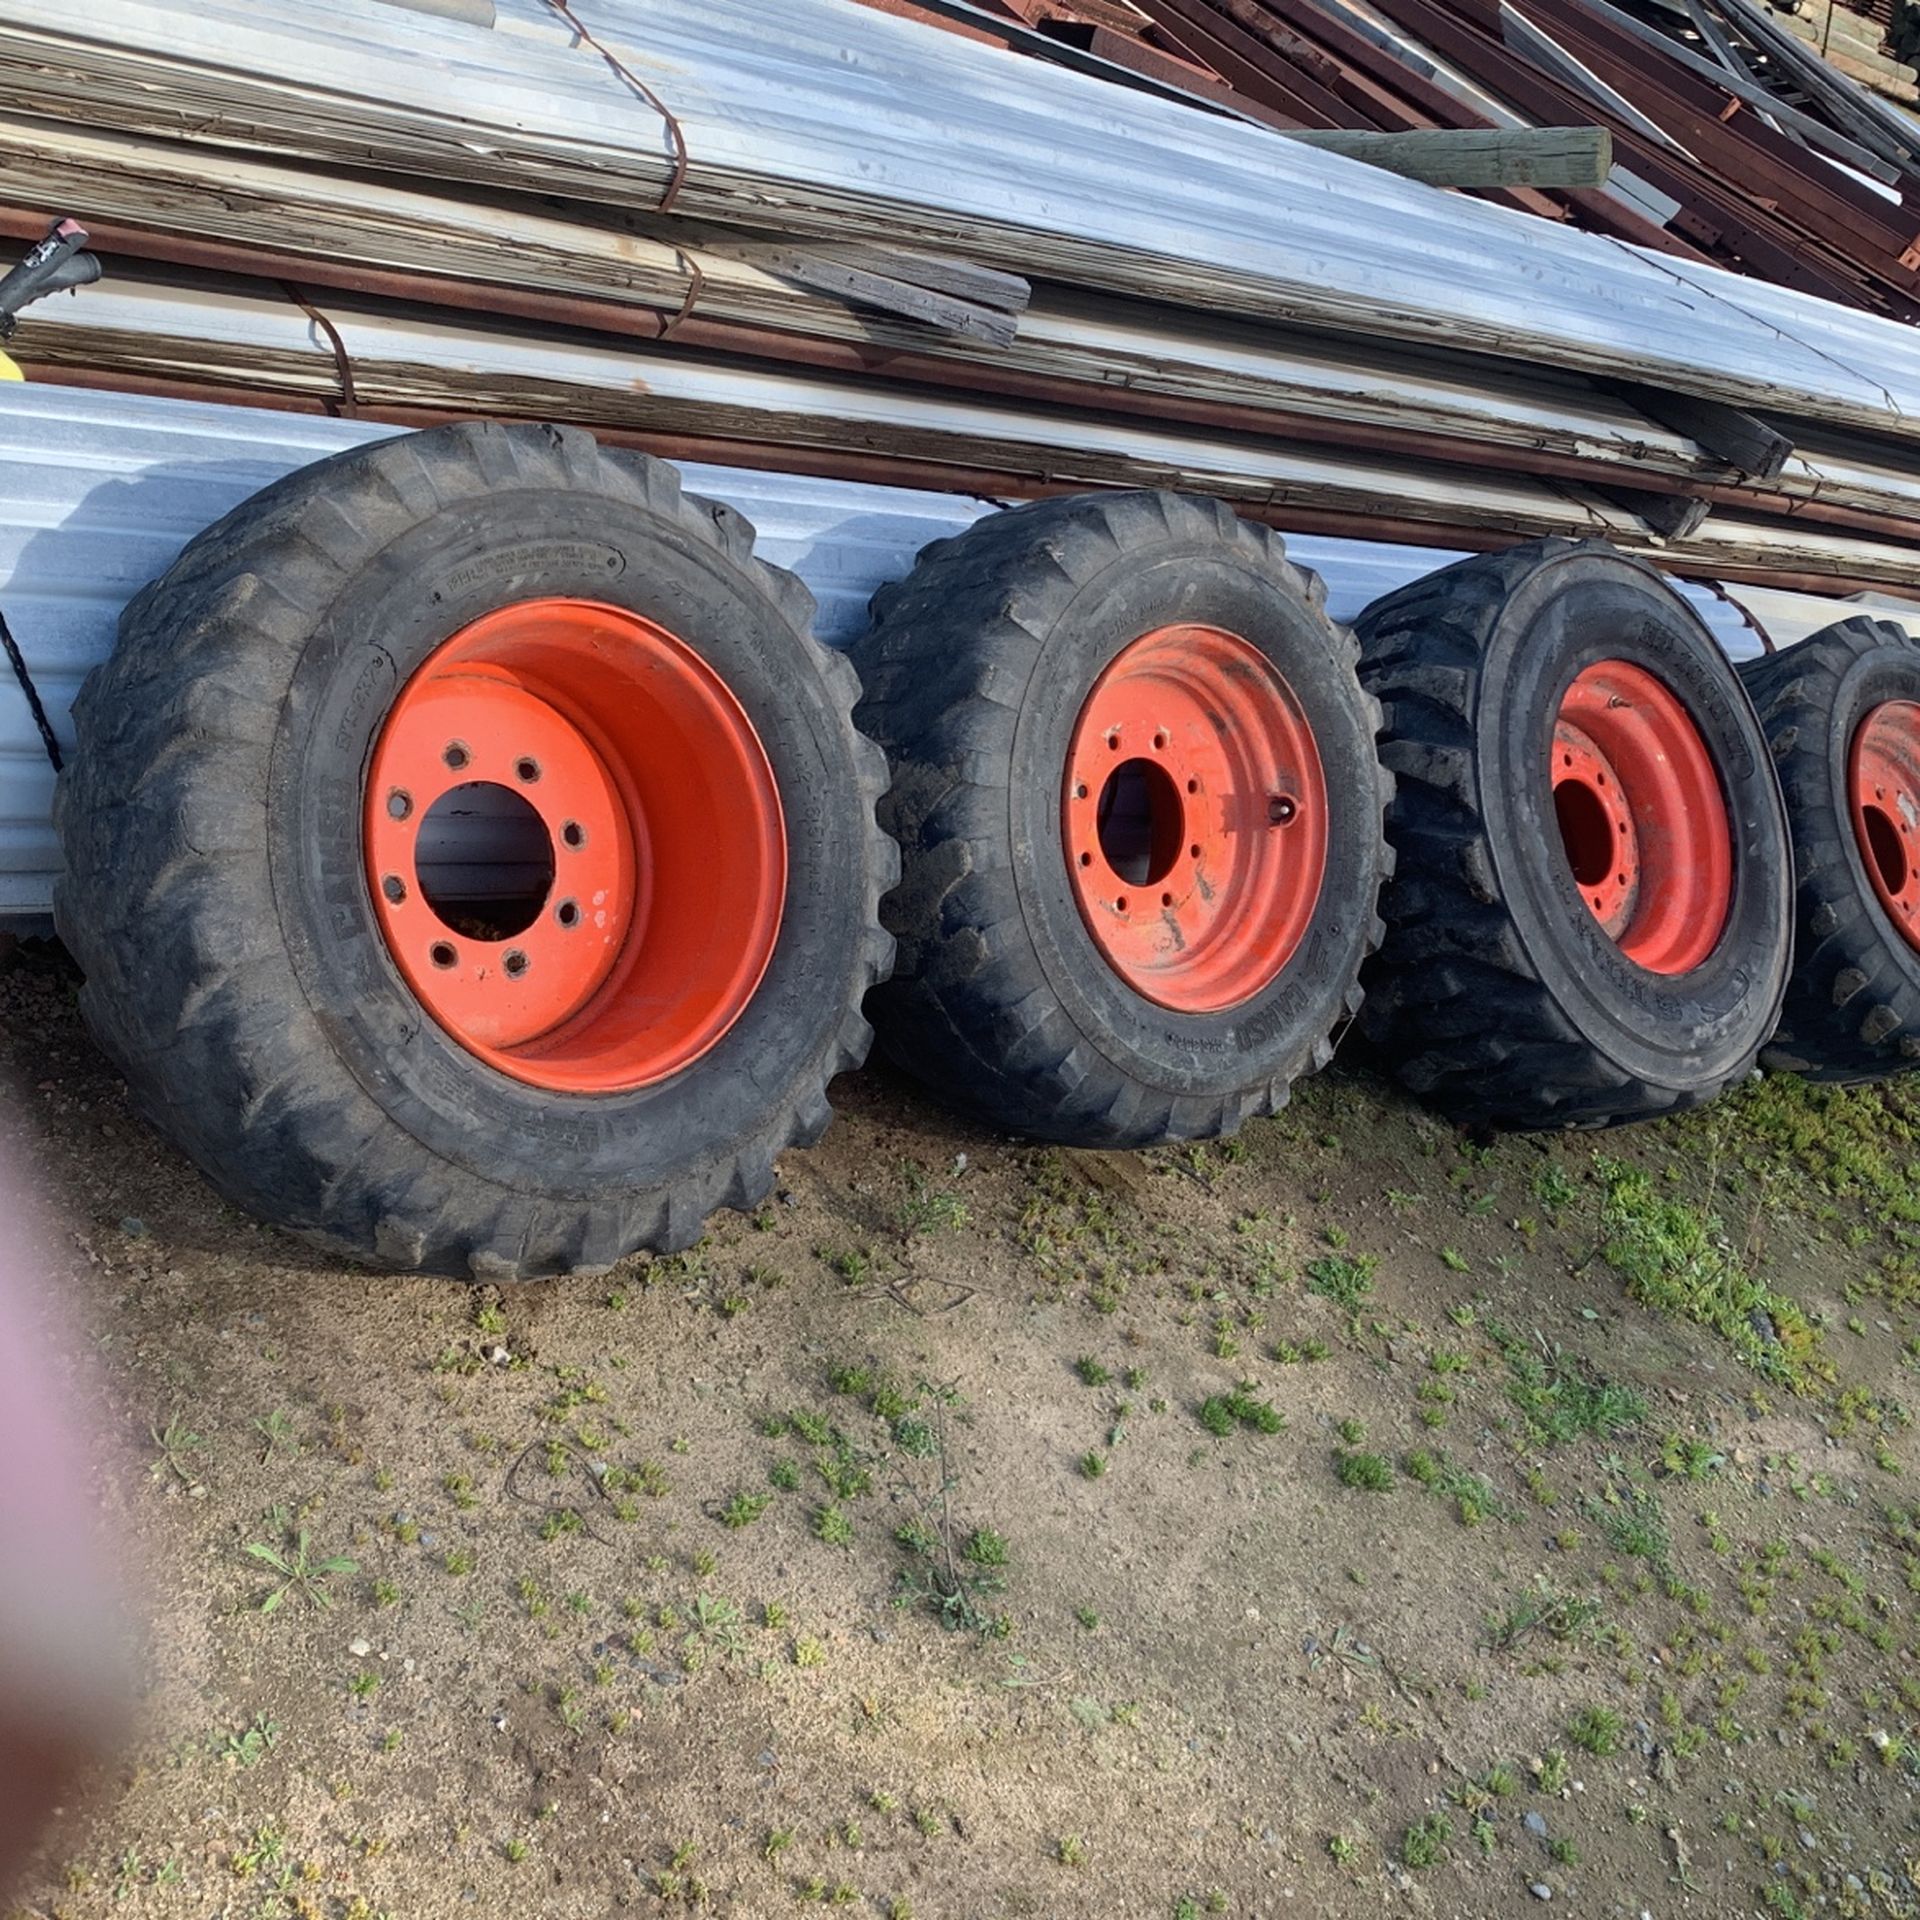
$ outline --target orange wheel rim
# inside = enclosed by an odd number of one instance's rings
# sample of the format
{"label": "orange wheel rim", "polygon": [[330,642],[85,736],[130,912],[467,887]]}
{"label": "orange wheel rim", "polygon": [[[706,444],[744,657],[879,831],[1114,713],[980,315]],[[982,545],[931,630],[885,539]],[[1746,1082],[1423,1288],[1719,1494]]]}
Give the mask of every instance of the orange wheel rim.
{"label": "orange wheel rim", "polygon": [[1577,675],[1561,703],[1553,733],[1552,790],[1562,847],[1584,906],[1626,957],[1653,974],[1678,975],[1699,967],[1718,943],[1731,907],[1733,860],[1731,822],[1708,747],[1686,707],[1662,681],[1631,663],[1607,659]]}
{"label": "orange wheel rim", "polygon": [[1132,990],[1162,1007],[1203,1015],[1242,1004],[1271,984],[1299,948],[1320,897],[1327,862],[1328,814],[1325,780],[1311,727],[1290,686],[1264,654],[1238,635],[1207,626],[1171,626],[1152,631],[1124,648],[1095,682],[1080,712],[1070,742],[1063,797],[1063,842],[1079,911],[1102,957]]}
{"label": "orange wheel rim", "polygon": [[364,801],[364,857],[376,916],[394,963],[426,1011],[464,1049],[517,1080],[558,1092],[615,1093],[651,1085],[692,1064],[720,1040],[750,1002],[774,953],[786,887],[786,838],[777,787],[758,733],[722,679],[677,636],[625,609],[568,598],[506,606],[475,621],[438,647],[400,691],[374,749]]}
{"label": "orange wheel rim", "polygon": [[1910,946],[1920,950],[1920,704],[1890,700],[1871,709],[1855,731],[1849,758],[1850,803],[1857,841],[1870,883],[1897,931]]}

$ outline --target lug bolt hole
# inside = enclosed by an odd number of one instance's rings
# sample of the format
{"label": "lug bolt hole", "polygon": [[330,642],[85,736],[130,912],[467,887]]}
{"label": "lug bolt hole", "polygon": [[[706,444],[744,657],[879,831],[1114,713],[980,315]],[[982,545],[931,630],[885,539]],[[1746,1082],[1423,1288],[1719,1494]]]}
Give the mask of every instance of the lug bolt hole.
{"label": "lug bolt hole", "polygon": [[440,970],[450,970],[456,965],[458,956],[456,950],[452,944],[445,942],[436,942],[430,950],[430,957],[433,965]]}
{"label": "lug bolt hole", "polygon": [[1269,815],[1270,823],[1277,826],[1282,826],[1291,822],[1297,815],[1297,803],[1288,795],[1275,795],[1269,799]]}
{"label": "lug bolt hole", "polygon": [[405,820],[411,815],[413,805],[410,794],[402,790],[395,789],[388,795],[387,808],[390,818],[396,821]]}
{"label": "lug bolt hole", "polygon": [[407,889],[402,879],[396,875],[389,874],[382,879],[382,893],[388,902],[397,905],[403,902],[407,896]]}
{"label": "lug bolt hole", "polygon": [[561,903],[556,912],[556,917],[560,925],[569,928],[577,926],[580,920],[580,910],[577,903],[570,899]]}
{"label": "lug bolt hole", "polygon": [[1201,856],[1202,849],[1199,843],[1193,843],[1189,849],[1189,857],[1197,861]]}
{"label": "lug bolt hole", "polygon": [[1153,737],[1153,744],[1156,749],[1164,749],[1168,743],[1168,735],[1163,731],[1157,731]]}
{"label": "lug bolt hole", "polygon": [[1161,904],[1165,907],[1171,907],[1173,904],[1173,895],[1170,893],[1163,893],[1161,897]]}
{"label": "lug bolt hole", "polygon": [[1197,779],[1189,779],[1186,785],[1186,790],[1191,794],[1199,792],[1199,783]]}
{"label": "lug bolt hole", "polygon": [[471,758],[470,750],[461,742],[455,741],[449,743],[443,751],[443,762],[450,770],[457,771],[463,770],[469,765]]}
{"label": "lug bolt hole", "polygon": [[1128,910],[1129,902],[1127,897],[1123,895],[1116,898],[1116,906],[1117,910],[1123,913]]}
{"label": "lug bolt hole", "polygon": [[541,769],[538,761],[530,757],[522,757],[515,762],[516,777],[523,783],[532,784],[541,778]]}
{"label": "lug bolt hole", "polygon": [[1084,851],[1079,854],[1079,864],[1083,867],[1090,867],[1093,861],[1092,852]]}
{"label": "lug bolt hole", "polygon": [[561,837],[568,849],[579,850],[587,844],[587,834],[585,828],[576,821],[568,821],[563,825]]}
{"label": "lug bolt hole", "polygon": [[503,966],[505,973],[511,978],[519,978],[527,971],[529,963],[527,955],[518,949],[508,950],[504,957]]}
{"label": "lug bolt hole", "polygon": [[1088,797],[1089,789],[1084,783],[1076,783],[1074,787],[1074,797],[1082,801]]}

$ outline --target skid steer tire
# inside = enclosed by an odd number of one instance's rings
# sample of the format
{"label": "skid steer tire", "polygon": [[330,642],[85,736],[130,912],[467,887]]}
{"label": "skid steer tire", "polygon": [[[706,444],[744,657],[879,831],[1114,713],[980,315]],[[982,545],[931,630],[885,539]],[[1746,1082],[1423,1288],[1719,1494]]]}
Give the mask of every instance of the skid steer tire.
{"label": "skid steer tire", "polygon": [[1793,646],[1739,668],[1765,729],[1784,794],[1794,852],[1797,957],[1777,1029],[1761,1057],[1765,1065],[1825,1081],[1867,1081],[1920,1065],[1920,646],[1895,624],[1854,616],[1819,631]]}
{"label": "skid steer tire", "polygon": [[[462,425],[389,439],[315,464],[268,488],[198,538],[124,613],[116,654],[86,682],[76,709],[78,749],[56,797],[65,862],[57,924],[84,972],[83,1011],[143,1111],[235,1203],[323,1248],[369,1263],[497,1280],[603,1270],[632,1250],[687,1247],[716,1207],[751,1208],[771,1187],[775,1154],[825,1129],[829,1080],[864,1057],[870,1035],[859,1005],[892,956],[877,905],[898,864],[874,817],[885,763],[852,727],[853,669],[809,637],[811,598],[796,580],[753,559],[751,527],[731,509],[682,493],[675,471],[563,427]],[[484,838],[503,821],[519,836],[513,865]]]}
{"label": "skid steer tire", "polygon": [[859,724],[887,747],[895,780],[880,816],[902,845],[903,881],[882,910],[901,947],[898,973],[869,1002],[888,1053],[946,1098],[1010,1130],[1079,1146],[1119,1148],[1226,1134],[1285,1103],[1292,1080],[1329,1060],[1334,1029],[1357,1008],[1359,964],[1377,938],[1386,783],[1374,753],[1375,708],[1358,685],[1353,637],[1326,616],[1321,582],[1287,562],[1280,539],[1207,499],[1144,492],[1070,496],[1011,510],[924,550],[911,576],[875,596],[872,628],[854,652],[867,692]]}
{"label": "skid steer tire", "polygon": [[1603,545],[1552,539],[1460,562],[1375,602],[1360,618],[1364,681],[1386,709],[1381,754],[1398,781],[1388,828],[1399,862],[1384,902],[1387,937],[1368,977],[1367,1032],[1408,1087],[1464,1123],[1523,1129],[1606,1125],[1691,1108],[1747,1074],[1773,1029],[1790,962],[1790,870],[1784,810],[1763,735],[1737,676],[1693,611],[1651,570]]}

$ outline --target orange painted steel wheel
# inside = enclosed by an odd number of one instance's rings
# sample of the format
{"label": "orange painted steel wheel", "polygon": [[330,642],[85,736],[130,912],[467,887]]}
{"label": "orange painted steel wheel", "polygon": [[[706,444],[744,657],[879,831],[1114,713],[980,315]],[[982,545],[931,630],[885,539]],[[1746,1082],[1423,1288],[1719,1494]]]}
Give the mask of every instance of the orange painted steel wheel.
{"label": "orange painted steel wheel", "polygon": [[1173,625],[1151,631],[1121,650],[1091,688],[1072,731],[1062,801],[1063,841],[1078,906],[1093,941],[1114,971],[1136,992],[1159,1005],[1187,1014],[1213,1013],[1242,1004],[1271,983],[1298,949],[1320,900],[1328,853],[1327,786],[1310,725],[1286,680],[1264,654],[1237,635],[1211,626]]}
{"label": "orange painted steel wheel", "polygon": [[1891,699],[1874,706],[1862,718],[1853,735],[1848,768],[1848,783],[1854,829],[1870,884],[1898,933],[1911,948],[1920,949],[1920,703]]}
{"label": "orange painted steel wheel", "polygon": [[1576,675],[1561,702],[1553,729],[1552,778],[1555,812],[1567,861],[1586,907],[1627,958],[1650,972],[1671,976],[1691,972],[1712,953],[1726,924],[1733,892],[1733,835],[1711,752],[1683,702],[1653,674],[1625,660],[1602,660]]}
{"label": "orange painted steel wheel", "polygon": [[746,712],[713,669],[677,637],[630,610],[580,599],[537,599],[504,607],[475,620],[436,649],[400,691],[377,742],[365,790],[364,853],[377,919],[394,962],[428,1014],[465,1049],[512,1078],[552,1091],[603,1095],[651,1086],[699,1060],[739,1018],[767,970],[780,929],[788,858],[780,798],[765,751]]}

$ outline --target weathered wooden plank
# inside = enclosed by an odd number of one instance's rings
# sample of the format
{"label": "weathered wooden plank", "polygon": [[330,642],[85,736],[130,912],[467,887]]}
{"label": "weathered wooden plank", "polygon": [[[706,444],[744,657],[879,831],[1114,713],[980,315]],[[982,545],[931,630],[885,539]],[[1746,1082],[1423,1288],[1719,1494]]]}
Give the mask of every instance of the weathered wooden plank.
{"label": "weathered wooden plank", "polygon": [[1472,189],[1506,186],[1557,188],[1595,187],[1606,183],[1613,163],[1610,131],[1597,127],[1462,130],[1444,129],[1391,132],[1340,130],[1299,130],[1286,137],[1348,156],[1431,185]]}

